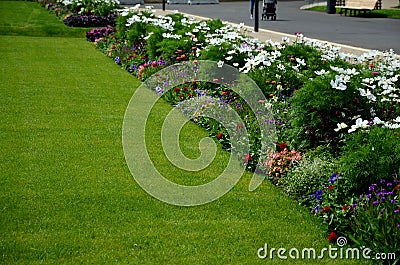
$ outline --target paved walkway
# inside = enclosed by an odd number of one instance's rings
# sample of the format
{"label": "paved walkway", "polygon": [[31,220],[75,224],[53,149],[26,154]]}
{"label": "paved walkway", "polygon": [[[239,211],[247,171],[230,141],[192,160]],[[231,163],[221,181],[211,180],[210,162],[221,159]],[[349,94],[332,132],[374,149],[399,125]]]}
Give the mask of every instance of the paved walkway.
{"label": "paved walkway", "polygon": [[[251,34],[261,40],[270,39],[277,41],[281,40],[282,36],[288,36],[293,37],[294,33],[298,32],[309,38],[316,39],[341,44],[343,52],[350,52],[359,54],[371,49],[385,50],[392,49],[400,55],[400,19],[376,18],[370,18],[342,16],[338,14],[328,14],[325,12],[309,11],[299,9],[306,3],[303,1],[289,1],[278,1],[277,10],[277,21],[259,21],[260,32]],[[218,18],[222,20],[234,23],[239,23],[243,22],[251,31],[254,27],[254,20],[250,20],[249,15],[249,2],[223,2],[219,4],[207,5],[187,5],[183,4],[166,6],[167,12],[171,12],[176,9],[180,12],[197,16],[201,18]],[[384,6],[389,6],[397,0],[383,0]],[[160,4],[153,4],[154,8],[161,9]],[[261,3],[260,5],[260,15],[261,13]]]}

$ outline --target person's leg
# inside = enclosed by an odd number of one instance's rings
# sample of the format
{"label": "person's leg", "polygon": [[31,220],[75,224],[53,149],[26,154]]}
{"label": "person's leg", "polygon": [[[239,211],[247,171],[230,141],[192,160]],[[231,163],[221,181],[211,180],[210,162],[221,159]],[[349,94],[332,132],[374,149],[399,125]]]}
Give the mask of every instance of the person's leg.
{"label": "person's leg", "polygon": [[249,17],[253,18],[253,12],[254,8],[255,0],[250,0],[250,14],[251,16]]}

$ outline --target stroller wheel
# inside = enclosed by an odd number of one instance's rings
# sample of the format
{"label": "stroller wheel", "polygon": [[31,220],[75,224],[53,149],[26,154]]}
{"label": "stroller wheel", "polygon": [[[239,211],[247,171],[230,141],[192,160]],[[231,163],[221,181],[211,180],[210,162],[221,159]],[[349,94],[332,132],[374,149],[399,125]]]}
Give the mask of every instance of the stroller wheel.
{"label": "stroller wheel", "polygon": [[273,20],[275,21],[276,20],[276,16],[277,15],[273,16]]}

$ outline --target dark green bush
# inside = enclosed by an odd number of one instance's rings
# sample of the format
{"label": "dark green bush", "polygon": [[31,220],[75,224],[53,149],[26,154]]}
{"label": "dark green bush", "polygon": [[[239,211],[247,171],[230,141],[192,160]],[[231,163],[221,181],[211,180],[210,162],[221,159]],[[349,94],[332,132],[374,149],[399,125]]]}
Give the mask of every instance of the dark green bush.
{"label": "dark green bush", "polygon": [[369,108],[365,98],[359,96],[358,87],[360,82],[352,82],[347,85],[347,89],[343,91],[334,88],[330,85],[330,81],[335,79],[335,74],[330,74],[321,76],[309,81],[300,89],[296,91],[290,101],[292,109],[290,116],[290,124],[292,129],[290,130],[291,144],[297,149],[308,148],[312,148],[323,145],[329,146],[332,151],[337,152],[341,144],[342,138],[340,132],[335,132],[338,122],[344,122],[348,124],[353,123],[352,118],[357,115],[366,116],[369,112]]}
{"label": "dark green bush", "polygon": [[348,135],[346,141],[346,145],[343,149],[343,153],[339,161],[340,171],[344,173],[345,181],[342,193],[347,194],[355,193],[360,194],[365,191],[366,187],[383,179],[391,179],[394,173],[399,173],[400,167],[400,129],[394,130],[374,126],[367,132],[359,132]]}
{"label": "dark green bush", "polygon": [[116,18],[119,15],[115,14],[110,14],[105,16],[91,15],[70,15],[66,17],[63,21],[65,25],[72,27],[104,27],[111,26],[111,27],[115,26],[115,22]]}

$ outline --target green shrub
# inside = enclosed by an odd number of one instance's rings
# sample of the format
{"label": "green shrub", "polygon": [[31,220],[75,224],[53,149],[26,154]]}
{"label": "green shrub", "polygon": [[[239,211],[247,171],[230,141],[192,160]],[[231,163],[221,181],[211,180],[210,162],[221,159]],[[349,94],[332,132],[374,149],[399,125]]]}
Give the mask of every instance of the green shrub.
{"label": "green shrub", "polygon": [[321,76],[309,81],[300,89],[296,91],[290,101],[292,108],[290,115],[291,127],[290,137],[295,148],[312,148],[323,145],[327,145],[334,151],[338,151],[341,144],[342,137],[340,132],[335,131],[338,123],[342,122],[351,123],[352,117],[358,115],[365,116],[369,113],[369,109],[366,105],[365,98],[359,97],[359,93],[357,89],[359,82],[350,82],[345,90],[339,90],[332,87],[330,82],[335,79],[335,74],[332,73]]}
{"label": "green shrub", "polygon": [[314,155],[312,151],[303,156],[303,157],[288,173],[286,177],[279,180],[279,185],[287,194],[300,202],[306,205],[310,195],[312,195],[326,183],[328,179],[337,169],[334,159],[326,152],[317,151],[319,152]]}
{"label": "green shrub", "polygon": [[343,153],[339,161],[340,167],[340,171],[344,173],[345,179],[345,183],[343,193],[348,194],[354,193],[359,194],[365,191],[365,188],[372,184],[377,182],[382,179],[388,179],[394,173],[399,173],[400,165],[400,129],[394,130],[374,126],[368,131],[360,131],[347,136],[346,143]]}

